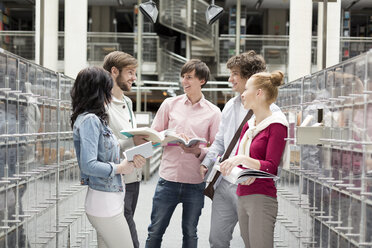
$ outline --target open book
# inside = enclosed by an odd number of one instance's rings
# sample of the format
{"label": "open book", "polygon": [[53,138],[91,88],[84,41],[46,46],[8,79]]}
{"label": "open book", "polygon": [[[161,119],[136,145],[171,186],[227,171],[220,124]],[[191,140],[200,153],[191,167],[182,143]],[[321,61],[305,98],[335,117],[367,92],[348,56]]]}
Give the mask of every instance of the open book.
{"label": "open book", "polygon": [[[275,181],[279,179],[279,177],[277,176],[264,171],[254,169],[246,168],[234,167],[230,175],[224,177],[226,180],[233,184],[239,184],[245,181],[249,178],[251,177],[260,178],[265,178],[272,179]],[[220,171],[220,166],[216,164],[215,168],[219,171]]]}
{"label": "open book", "polygon": [[187,141],[181,137],[177,135],[175,131],[171,130],[165,130],[161,132],[159,132],[151,128],[147,127],[142,127],[133,129],[125,130],[121,130],[120,133],[128,137],[132,137],[136,135],[144,135],[148,136],[147,140],[155,143],[159,143],[162,145],[166,145],[169,143],[171,144],[182,143],[187,146],[191,146],[197,143],[198,142],[203,143],[207,143],[207,141],[203,138],[194,138],[190,139]]}
{"label": "open book", "polygon": [[133,161],[134,156],[136,155],[140,155],[144,157],[144,158],[148,158],[152,156],[153,155],[153,151],[151,142],[149,142],[136,146],[133,147],[124,151],[123,153],[125,157],[129,161]]}

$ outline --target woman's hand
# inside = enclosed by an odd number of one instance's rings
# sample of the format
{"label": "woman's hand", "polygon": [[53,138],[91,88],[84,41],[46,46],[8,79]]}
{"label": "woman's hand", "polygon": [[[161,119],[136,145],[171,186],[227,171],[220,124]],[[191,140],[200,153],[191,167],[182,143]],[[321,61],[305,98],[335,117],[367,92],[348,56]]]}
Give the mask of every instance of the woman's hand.
{"label": "woman's hand", "polygon": [[132,162],[130,162],[126,159],[125,159],[117,166],[117,170],[116,173],[119,174],[129,174],[133,172],[134,168],[134,163]]}
{"label": "woman's hand", "polygon": [[117,167],[117,174],[129,174],[133,172],[134,168],[140,168],[146,163],[146,159],[143,157],[139,155],[135,155],[132,162],[130,162],[126,159],[123,160]]}
{"label": "woman's hand", "polygon": [[220,164],[220,170],[223,176],[229,176],[233,168],[241,164],[246,164],[247,159],[248,157],[244,155],[237,155],[235,156],[230,158],[224,161]]}
{"label": "woman's hand", "polygon": [[244,185],[248,185],[252,184],[255,180],[257,178],[253,177],[248,178],[246,181],[245,181],[240,184]]}
{"label": "woman's hand", "polygon": [[145,166],[146,160],[146,159],[140,155],[135,155],[133,159],[133,163],[136,168],[142,168],[143,166],[144,164]]}

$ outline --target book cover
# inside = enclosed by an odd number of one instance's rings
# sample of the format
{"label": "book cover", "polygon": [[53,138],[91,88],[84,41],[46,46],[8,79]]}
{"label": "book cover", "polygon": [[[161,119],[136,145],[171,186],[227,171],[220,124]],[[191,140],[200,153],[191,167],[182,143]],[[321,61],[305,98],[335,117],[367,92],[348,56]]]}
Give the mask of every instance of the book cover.
{"label": "book cover", "polygon": [[148,143],[140,144],[142,145],[135,146],[123,152],[123,153],[125,157],[128,161],[133,161],[134,156],[136,155],[140,155],[145,158],[148,158],[152,156],[153,155],[153,151],[151,142],[146,142]]}
{"label": "book cover", "polygon": [[121,130],[120,133],[130,138],[136,135],[145,135],[149,137],[146,140],[156,143],[161,143],[164,139],[164,132],[166,131],[160,132],[148,127],[139,127],[141,128],[137,128],[126,130]]}
{"label": "book cover", "polygon": [[[279,177],[270,173],[263,171],[254,169],[246,168],[234,167],[229,176],[224,176],[225,179],[231,183],[235,184],[239,184],[245,181],[250,177],[261,178],[273,179],[275,181],[279,179]],[[220,171],[220,165],[215,165],[216,169]],[[241,166],[245,167],[245,164]]]}

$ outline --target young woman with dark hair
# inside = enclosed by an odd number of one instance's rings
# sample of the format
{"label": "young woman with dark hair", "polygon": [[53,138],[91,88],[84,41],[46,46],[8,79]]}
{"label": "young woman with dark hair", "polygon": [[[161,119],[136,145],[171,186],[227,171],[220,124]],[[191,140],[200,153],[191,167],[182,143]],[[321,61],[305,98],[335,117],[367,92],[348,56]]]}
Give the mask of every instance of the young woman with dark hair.
{"label": "young woman with dark hair", "polygon": [[145,162],[145,158],[136,155],[133,162],[128,162],[126,159],[120,162],[119,149],[119,145],[111,130],[107,124],[108,117],[106,111],[106,106],[111,102],[111,91],[113,87],[113,82],[109,73],[103,69],[96,67],[89,67],[79,72],[71,92],[73,112],[71,116],[71,123],[73,130],[73,138],[78,162],[81,173],[81,185],[88,185],[88,189],[85,201],[85,211],[90,222],[97,232],[98,247],[133,247],[128,225],[123,215],[124,200],[125,190],[121,181],[121,174],[131,173],[134,167],[142,167]]}

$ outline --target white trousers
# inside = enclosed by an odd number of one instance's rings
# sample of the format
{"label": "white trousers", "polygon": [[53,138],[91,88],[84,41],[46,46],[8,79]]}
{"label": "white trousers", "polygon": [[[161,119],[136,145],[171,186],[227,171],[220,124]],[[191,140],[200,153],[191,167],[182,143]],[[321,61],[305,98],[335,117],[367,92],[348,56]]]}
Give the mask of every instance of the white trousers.
{"label": "white trousers", "polygon": [[97,232],[97,239],[99,248],[133,248],[133,244],[128,225],[123,213],[117,215],[112,217],[97,217],[87,214],[88,219]]}

